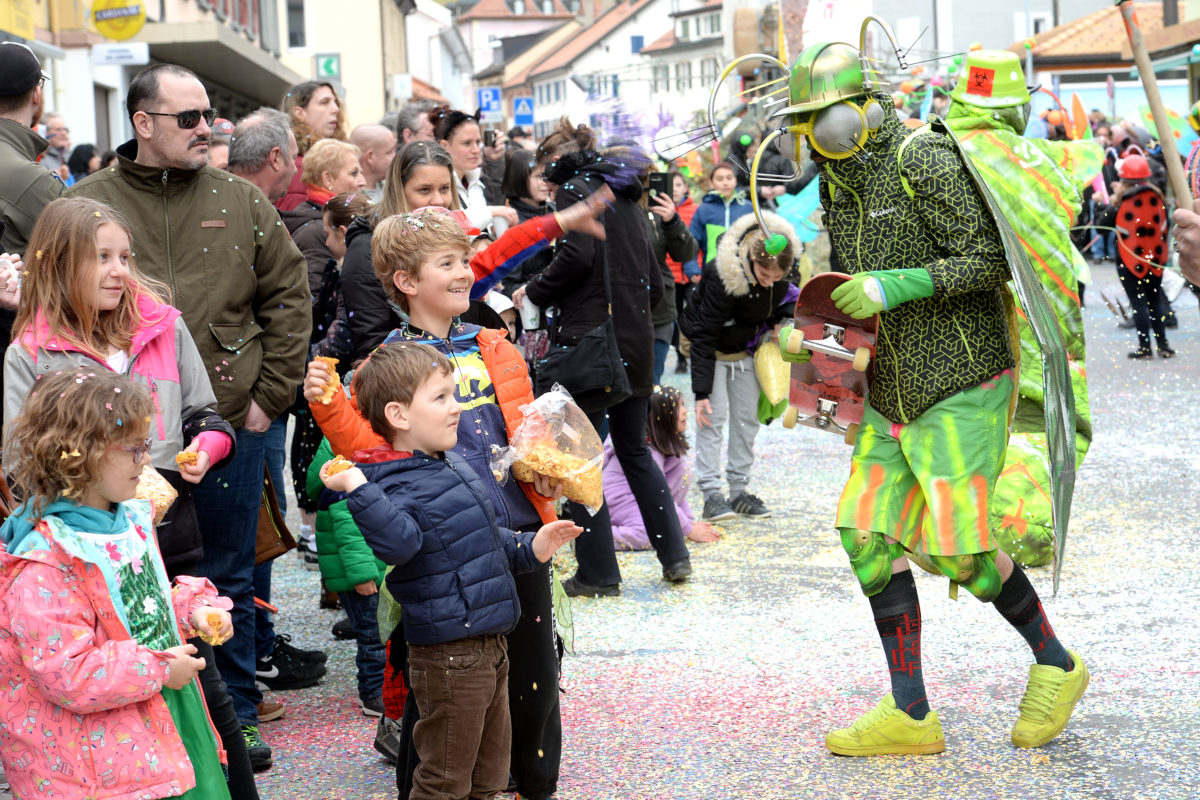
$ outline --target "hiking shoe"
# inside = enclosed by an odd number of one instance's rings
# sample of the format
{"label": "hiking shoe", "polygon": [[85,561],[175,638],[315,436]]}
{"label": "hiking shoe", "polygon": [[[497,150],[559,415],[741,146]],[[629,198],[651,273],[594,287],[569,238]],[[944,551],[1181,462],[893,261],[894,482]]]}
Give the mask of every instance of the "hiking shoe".
{"label": "hiking shoe", "polygon": [[576,577],[572,577],[562,581],[562,586],[567,597],[614,597],[620,595],[620,584],[602,585],[594,585],[583,582]]}
{"label": "hiking shoe", "polygon": [[274,648],[275,652],[281,652],[299,661],[307,663],[326,663],[328,654],[320,650],[303,650],[290,645],[291,637],[286,634],[277,634]]}
{"label": "hiking shoe", "polygon": [[378,721],[374,744],[374,748],[386,758],[390,763],[395,764],[398,758],[402,746],[401,721],[391,719],[385,716]]}
{"label": "hiking shoe", "polygon": [[384,706],[381,697],[375,697],[368,699],[361,699],[360,704],[363,715],[367,717],[380,718],[384,717]]}
{"label": "hiking shoe", "polygon": [[1127,354],[1127,358],[1134,360],[1144,360],[1153,358],[1153,352],[1148,348],[1140,348]]}
{"label": "hiking shoe", "polygon": [[704,503],[704,507],[702,519],[710,522],[727,520],[736,518],[737,513],[723,495],[719,494],[713,494],[706,497]]}
{"label": "hiking shoe", "polygon": [[685,581],[692,575],[692,567],[688,558],[685,558],[663,566],[662,572],[664,580],[677,583]]}
{"label": "hiking shoe", "polygon": [[280,637],[277,637],[275,648],[266,659],[256,659],[256,684],[260,691],[301,689],[314,685],[326,674],[326,666],[321,663],[306,662],[292,655],[290,651],[299,652],[284,643],[286,649],[280,647]]}
{"label": "hiking shoe", "polygon": [[272,751],[262,738],[257,725],[242,725],[242,733],[253,772],[257,772],[269,769],[272,765]]}
{"label": "hiking shoe", "polygon": [[772,513],[758,497],[744,491],[731,501],[730,505],[734,511],[741,515],[756,518],[765,518],[770,517]]}
{"label": "hiking shoe", "polygon": [[678,356],[675,367],[675,374],[686,374],[690,371],[687,357],[683,356]]}
{"label": "hiking shoe", "polygon": [[331,629],[332,636],[336,639],[341,640],[357,640],[357,634],[351,622],[348,617],[344,617],[334,623]]}
{"label": "hiking shoe", "polygon": [[1029,682],[1019,706],[1020,714],[1012,730],[1011,739],[1014,746],[1022,748],[1034,748],[1042,746],[1057,737],[1066,726],[1076,705],[1090,681],[1089,671],[1077,654],[1067,650],[1074,668],[1068,672],[1054,666],[1034,664],[1030,666]]}
{"label": "hiking shoe", "polygon": [[1164,346],[1160,346],[1158,349],[1158,354],[1160,358],[1167,359],[1172,358],[1176,354],[1174,350],[1168,347]]}
{"label": "hiking shoe", "polygon": [[846,756],[860,756],[894,754],[932,754],[944,751],[945,744],[941,726],[935,711],[929,711],[924,720],[915,720],[897,708],[892,694],[888,693],[875,707],[857,719],[850,727],[832,731],[826,735],[826,746],[833,753]]}
{"label": "hiking shoe", "polygon": [[259,722],[265,722],[277,720],[283,716],[285,712],[285,705],[281,702],[269,701],[265,700],[257,704],[257,714]]}

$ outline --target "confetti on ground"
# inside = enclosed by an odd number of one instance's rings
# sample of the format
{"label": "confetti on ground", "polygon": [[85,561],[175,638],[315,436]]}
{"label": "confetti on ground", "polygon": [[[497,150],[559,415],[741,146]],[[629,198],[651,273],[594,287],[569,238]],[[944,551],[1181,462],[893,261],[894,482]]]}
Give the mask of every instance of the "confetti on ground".
{"label": "confetti on ground", "polygon": [[[1097,291],[1120,294],[1111,265],[1093,267],[1098,285],[1087,288],[1088,367],[1096,437],[1079,476],[1061,593],[1053,598],[1049,569],[1030,571],[1056,630],[1085,660],[1094,676],[1071,724],[1058,740],[1035,752],[1014,749],[1008,738],[1031,658],[1020,637],[991,609],[963,592],[956,603],[947,598],[946,582],[918,573],[924,619],[924,665],[930,696],[946,731],[947,751],[938,756],[849,759],[829,755],[822,744],[826,730],[848,724],[887,691],[883,656],[868,613],[830,523],[851,452],[834,436],[772,425],[760,434],[752,489],[776,512],[770,520],[730,522],[720,542],[691,546],[695,576],[682,587],[665,584],[653,553],[618,553],[624,577],[621,597],[574,602],[577,653],[563,662],[564,754],[558,800],[635,800],[929,797],[980,798],[1193,797],[1200,772],[1197,701],[1200,691],[1200,629],[1189,617],[1196,584],[1190,537],[1200,511],[1194,488],[1200,468],[1200,427],[1187,413],[1197,402],[1200,344],[1196,303],[1186,292],[1176,305],[1182,327],[1169,333],[1177,359],[1130,362],[1134,331],[1118,329]],[[287,556],[275,570],[273,601],[283,609],[276,626],[302,646],[328,649],[329,673],[318,688],[275,694],[289,705],[284,719],[261,726],[276,764],[259,778],[264,799],[372,800],[395,797],[393,771],[372,749],[375,722],[360,716],[354,686],[354,645],[329,637],[337,613],[317,610],[317,577]],[[675,376],[671,357],[666,381],[686,390],[685,376]],[[571,574],[567,556],[559,574]]]}

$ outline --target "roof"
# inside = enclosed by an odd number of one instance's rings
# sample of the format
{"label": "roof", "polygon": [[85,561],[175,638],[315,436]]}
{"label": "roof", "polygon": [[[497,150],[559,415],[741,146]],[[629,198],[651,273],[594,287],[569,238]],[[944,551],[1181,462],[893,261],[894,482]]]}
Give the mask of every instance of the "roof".
{"label": "roof", "polygon": [[564,68],[610,33],[651,3],[654,0],[626,0],[610,8],[597,18],[579,35],[575,37],[564,47],[549,58],[535,70],[531,72],[529,77],[534,77]]}
{"label": "roof", "polygon": [[[1032,51],[1036,67],[1073,65],[1088,66],[1103,64],[1130,64],[1133,59],[1120,8],[1110,5],[1090,14],[1038,34]],[[1163,30],[1162,17],[1162,4],[1158,2],[1134,2],[1133,6],[1144,35],[1147,39]],[[1022,56],[1025,52],[1023,40],[1008,48]]]}
{"label": "roof", "polygon": [[504,73],[506,65],[519,55],[526,51],[551,32],[547,29],[533,33],[500,38],[500,46],[496,53],[494,62],[474,75],[475,79],[482,79],[500,76]]}
{"label": "roof", "polygon": [[413,99],[418,100],[430,100],[440,104],[450,104],[449,100],[440,94],[440,90],[428,83],[414,76],[413,79]]}
{"label": "roof", "polygon": [[577,20],[569,20],[549,33],[532,47],[507,63],[504,72],[504,89],[511,89],[524,85],[532,69],[539,68],[544,60],[568,42],[582,30],[583,26]]}
{"label": "roof", "polygon": [[701,13],[710,12],[721,9],[723,5],[723,0],[708,0],[697,7],[671,13],[669,16],[677,18]]}
{"label": "roof", "polygon": [[552,0],[554,11],[551,15],[542,13],[540,0],[525,0],[525,13],[517,16],[508,5],[508,0],[480,0],[457,20],[462,22],[485,19],[506,19],[521,18],[544,19],[569,19],[574,17],[566,8],[561,0]]}
{"label": "roof", "polygon": [[672,50],[689,50],[698,48],[715,46],[719,50],[724,40],[721,36],[713,36],[697,39],[691,39],[682,42],[678,41],[673,30],[660,37],[650,44],[644,47],[639,52],[644,55],[652,55]]}

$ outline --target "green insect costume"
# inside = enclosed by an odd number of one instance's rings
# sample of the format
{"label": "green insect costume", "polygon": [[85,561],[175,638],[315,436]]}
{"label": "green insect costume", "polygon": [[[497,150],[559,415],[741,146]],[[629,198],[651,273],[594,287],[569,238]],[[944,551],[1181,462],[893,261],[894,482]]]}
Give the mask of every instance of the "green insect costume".
{"label": "green insect costume", "polygon": [[[1019,105],[995,105],[1001,98],[982,98],[960,82],[945,122],[955,134],[1015,231],[1056,315],[1067,354],[1075,406],[1076,468],[1083,461],[1092,437],[1085,364],[1086,350],[1076,276],[1087,269],[1082,257],[1068,237],[1082,200],[1081,192],[1101,168],[1104,153],[1094,141],[1056,142],[1022,137],[1024,120]],[[1049,457],[1044,410],[1045,389],[1038,344],[1023,313],[1019,317],[1021,364],[1018,404],[1003,468],[993,494],[990,508],[993,533],[999,546],[1023,566],[1043,566],[1053,559],[1054,535]],[[1006,60],[1005,53],[972,53],[972,60],[978,64]]]}

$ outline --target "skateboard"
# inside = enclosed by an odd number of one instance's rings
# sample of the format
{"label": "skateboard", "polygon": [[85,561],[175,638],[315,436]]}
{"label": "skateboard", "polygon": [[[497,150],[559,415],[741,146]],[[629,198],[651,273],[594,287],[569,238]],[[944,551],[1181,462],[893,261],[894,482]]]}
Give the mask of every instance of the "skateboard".
{"label": "skateboard", "polygon": [[813,277],[801,287],[794,314],[794,328],[788,340],[780,344],[790,353],[798,353],[802,348],[812,352],[812,359],[806,364],[792,364],[788,408],[782,420],[784,427],[793,429],[797,424],[842,434],[847,444],[854,444],[866,406],[878,326],[878,315],[858,321],[839,311],[831,298],[831,292],[851,277],[838,273],[825,273]]}

